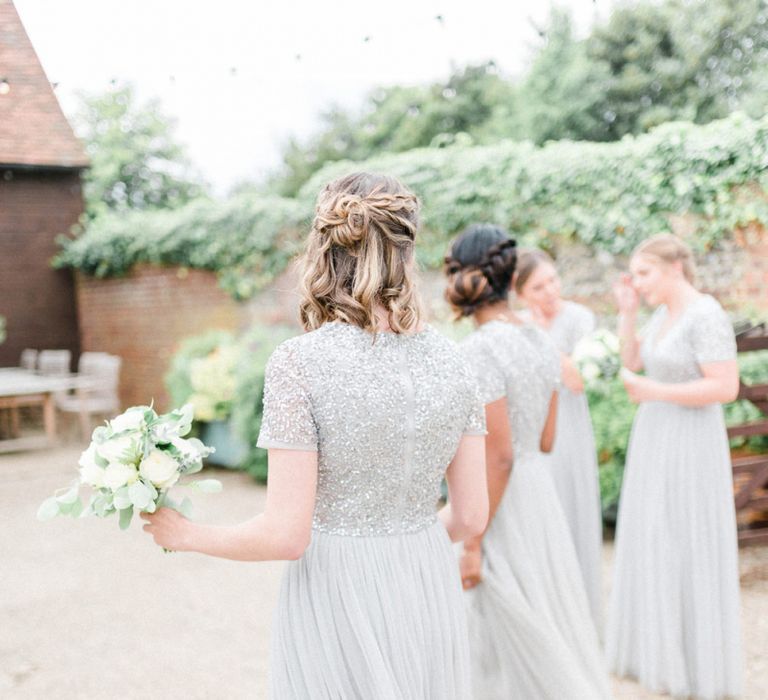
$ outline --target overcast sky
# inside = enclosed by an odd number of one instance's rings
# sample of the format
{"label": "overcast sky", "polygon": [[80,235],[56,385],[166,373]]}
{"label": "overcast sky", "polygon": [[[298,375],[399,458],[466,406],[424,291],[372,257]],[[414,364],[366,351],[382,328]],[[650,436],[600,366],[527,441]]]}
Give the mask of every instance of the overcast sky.
{"label": "overcast sky", "polygon": [[[280,146],[291,135],[307,136],[318,127],[318,115],[334,103],[356,109],[367,92],[379,85],[424,83],[449,76],[451,67],[493,59],[506,74],[519,74],[527,64],[537,37],[530,20],[541,22],[548,16],[548,4],[539,0],[391,0],[385,2],[296,0],[218,0],[211,2],[195,0],[14,0],[18,11],[66,113],[75,109],[77,91],[103,91],[113,79],[134,82],[142,97],[159,96],[165,112],[178,120],[177,134],[203,176],[221,193],[240,180],[258,178],[279,163]],[[557,4],[571,8],[581,31],[586,31],[599,12],[604,17],[611,0],[565,0]]]}

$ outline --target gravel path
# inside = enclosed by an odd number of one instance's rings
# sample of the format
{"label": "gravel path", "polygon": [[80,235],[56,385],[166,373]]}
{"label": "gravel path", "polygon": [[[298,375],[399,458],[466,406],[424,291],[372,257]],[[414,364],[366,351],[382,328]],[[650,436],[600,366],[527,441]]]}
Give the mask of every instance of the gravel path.
{"label": "gravel path", "polygon": [[[119,532],[116,519],[60,520],[38,524],[34,513],[42,500],[71,479],[80,448],[66,447],[57,450],[0,456],[0,551],[2,555],[0,570],[0,697],[12,699],[106,699],[266,699],[270,620],[283,564],[243,564],[185,554],[163,554],[141,530],[137,520],[127,532]],[[741,550],[741,573],[748,682],[747,700],[768,698],[768,546]],[[266,493],[243,474],[221,471],[214,475],[226,482],[223,494],[194,496],[197,518],[222,524],[239,522],[261,511]],[[616,698],[660,698],[625,680],[614,682]],[[612,545],[606,544],[604,560],[606,587],[609,581]]]}

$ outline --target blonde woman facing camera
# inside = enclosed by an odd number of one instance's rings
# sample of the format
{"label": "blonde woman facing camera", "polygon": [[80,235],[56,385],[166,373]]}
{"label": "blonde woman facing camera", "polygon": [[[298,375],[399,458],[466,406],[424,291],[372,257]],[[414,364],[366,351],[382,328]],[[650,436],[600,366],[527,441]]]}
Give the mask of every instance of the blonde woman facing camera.
{"label": "blonde woman facing camera", "polygon": [[[483,531],[488,516],[484,464],[484,419],[471,372],[453,344],[422,323],[419,299],[414,286],[414,245],[419,205],[415,196],[394,178],[358,172],[331,183],[320,193],[303,263],[301,318],[308,333],[284,342],[274,351],[266,370],[263,420],[258,445],[269,450],[269,479],[266,512],[234,528],[194,524],[166,508],[147,518],[149,532],[165,547],[242,560],[289,559],[275,617],[272,648],[271,695],[277,700],[364,698],[368,700],[465,700],[470,697],[468,640],[460,581],[451,544]],[[435,513],[444,473],[449,487],[450,505]]]}
{"label": "blonde woman facing camera", "polygon": [[539,327],[524,323],[507,307],[516,261],[515,242],[498,226],[482,224],[469,227],[455,240],[445,261],[447,280],[446,297],[459,318],[470,317],[477,327],[460,345],[476,372],[487,417],[486,462],[491,519],[485,534],[465,541],[461,564],[462,576],[468,595],[474,697],[480,700],[534,699],[539,700],[592,700],[609,697],[608,680],[570,532],[542,453],[551,450],[556,420],[556,390],[561,364],[554,344]]}
{"label": "blonde woman facing camera", "polygon": [[544,330],[554,342],[560,354],[562,385],[558,392],[558,420],[553,449],[548,463],[571,532],[596,626],[602,631],[601,588],[601,563],[602,529],[597,458],[592,426],[582,378],[571,357],[578,342],[595,329],[595,316],[587,307],[561,298],[560,279],[552,259],[540,249],[521,251],[515,278],[516,296],[526,305],[528,312],[525,316]]}
{"label": "blonde woman facing camera", "polygon": [[[649,688],[676,696],[713,700],[736,697],[741,692],[741,668],[737,542],[729,450],[721,403],[733,400],[739,391],[734,334],[727,316],[714,298],[701,293],[693,286],[694,272],[690,249],[676,237],[664,233],[648,239],[635,250],[630,261],[631,277],[624,278],[615,289],[619,308],[624,382],[631,400],[640,404],[631,433],[618,519],[614,580],[607,633],[607,653],[614,672],[636,678]],[[635,329],[639,297],[656,308],[640,340]],[[646,376],[635,374],[643,368]]]}

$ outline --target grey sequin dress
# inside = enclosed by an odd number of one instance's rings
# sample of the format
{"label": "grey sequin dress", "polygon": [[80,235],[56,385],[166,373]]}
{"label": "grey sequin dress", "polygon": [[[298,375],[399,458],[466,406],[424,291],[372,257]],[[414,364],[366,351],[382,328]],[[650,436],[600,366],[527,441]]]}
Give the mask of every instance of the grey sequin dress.
{"label": "grey sequin dress", "polygon": [[276,700],[465,700],[470,697],[469,656],[465,612],[459,574],[449,536],[435,516],[441,481],[463,434],[484,434],[484,416],[472,374],[453,343],[429,328],[411,335],[380,333],[375,337],[360,328],[342,323],[329,323],[314,331],[284,342],[273,353],[266,371],[263,420],[258,445],[263,448],[317,450],[319,471],[312,540],[302,559],[287,564],[274,621],[271,670],[271,696]]}
{"label": "grey sequin dress", "polygon": [[489,321],[465,339],[461,345],[479,380],[481,399],[486,405],[506,396],[514,456],[512,472],[498,508],[483,539],[483,581],[467,594],[474,697],[480,700],[507,700],[511,698],[548,700],[609,698],[608,676],[600,648],[571,534],[552,477],[540,448],[540,438],[560,372],[559,356],[553,343],[541,329],[530,325],[519,326],[501,321]]}
{"label": "grey sequin dress", "polygon": [[[601,574],[602,526],[597,457],[588,403],[585,393],[574,393],[562,385],[558,393],[558,417],[554,447],[547,460],[574,542],[593,616],[597,628],[602,633]],[[564,301],[560,312],[545,330],[561,352],[570,356],[581,339],[595,329],[595,315],[585,306],[569,301]]]}
{"label": "grey sequin dress", "polygon": [[[742,671],[737,541],[730,456],[722,406],[715,403],[695,408],[668,402],[642,402],[636,414],[629,443],[618,517],[614,574],[606,637],[606,651],[613,672],[634,677],[654,691],[707,700],[738,697],[742,688]],[[649,378],[666,383],[690,382],[702,378],[701,365],[736,358],[735,336],[727,315],[713,297],[704,294],[688,306],[662,337],[658,337],[668,311],[660,305],[646,327],[641,349],[642,363]]]}

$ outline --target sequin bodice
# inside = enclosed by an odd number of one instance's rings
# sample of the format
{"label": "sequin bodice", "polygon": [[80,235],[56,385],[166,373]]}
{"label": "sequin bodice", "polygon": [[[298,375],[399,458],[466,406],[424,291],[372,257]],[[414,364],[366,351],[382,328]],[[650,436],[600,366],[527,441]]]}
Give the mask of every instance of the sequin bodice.
{"label": "sequin bodice", "polygon": [[484,416],[471,371],[453,343],[430,328],[412,335],[380,333],[376,336],[350,324],[328,323],[315,331],[287,340],[276,349],[267,366],[264,395],[264,414],[258,443],[259,447],[313,450],[318,451],[318,483],[314,519],[314,529],[340,535],[382,535],[418,531],[434,522],[441,480],[463,433],[484,434]]}
{"label": "sequin bodice", "polygon": [[661,306],[655,311],[644,330],[641,351],[644,367],[648,376],[659,381],[674,383],[695,380],[702,376],[699,364],[736,358],[736,345],[732,326],[725,312],[716,300],[708,295],[703,295],[688,305],[677,319],[659,336],[668,312],[665,306]]}
{"label": "sequin bodice", "polygon": [[584,337],[593,331],[595,327],[595,317],[591,310],[580,304],[565,300],[559,313],[546,330],[558,350],[568,355],[572,354],[578,342]]}
{"label": "sequin bodice", "polygon": [[481,399],[485,405],[506,395],[515,460],[526,454],[539,451],[540,439],[547,416],[552,393],[557,388],[560,372],[559,356],[553,343],[543,331],[531,325],[518,326],[504,321],[490,321],[462,341],[462,349],[475,370],[480,388]]}

